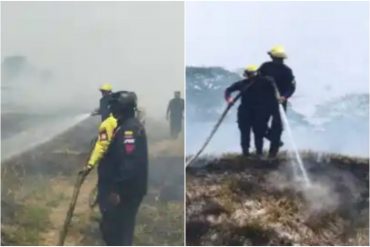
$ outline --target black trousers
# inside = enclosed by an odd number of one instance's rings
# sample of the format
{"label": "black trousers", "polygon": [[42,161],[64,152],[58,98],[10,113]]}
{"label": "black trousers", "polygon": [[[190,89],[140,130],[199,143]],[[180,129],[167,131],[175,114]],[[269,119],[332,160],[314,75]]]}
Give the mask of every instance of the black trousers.
{"label": "black trousers", "polygon": [[241,136],[241,145],[243,154],[248,154],[250,145],[250,136],[252,129],[254,134],[254,141],[256,149],[257,154],[262,154],[263,148],[263,139],[266,133],[267,129],[267,125],[269,118],[271,114],[269,109],[261,107],[251,108],[244,108],[240,107],[238,110],[238,126],[240,130]]}
{"label": "black trousers", "polygon": [[[271,117],[272,117],[271,126],[269,130],[268,129],[267,137],[270,141],[270,145],[269,154],[271,155],[275,155],[278,153],[280,145],[282,132],[283,132],[283,125],[281,117],[279,110],[277,107],[273,109]],[[286,113],[287,106],[287,102],[284,102],[283,105],[284,110]]]}
{"label": "black trousers", "polygon": [[100,210],[102,215],[102,219],[100,223],[100,228],[104,242],[109,246],[127,246],[132,245],[134,233],[135,223],[136,216],[143,196],[121,196],[119,204],[115,206],[111,205],[108,198],[109,194],[104,192],[100,192],[98,196]]}
{"label": "black trousers", "polygon": [[176,139],[181,131],[182,127],[182,117],[171,117],[170,120],[170,132],[171,138]]}

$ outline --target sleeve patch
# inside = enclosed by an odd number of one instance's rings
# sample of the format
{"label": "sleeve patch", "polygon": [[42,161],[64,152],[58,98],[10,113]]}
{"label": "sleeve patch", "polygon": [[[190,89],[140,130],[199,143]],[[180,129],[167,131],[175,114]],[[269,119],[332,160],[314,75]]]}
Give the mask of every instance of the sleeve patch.
{"label": "sleeve patch", "polygon": [[126,136],[132,136],[133,135],[133,131],[125,131],[124,134]]}
{"label": "sleeve patch", "polygon": [[135,139],[133,138],[129,138],[124,140],[124,144],[134,144],[135,143]]}
{"label": "sleeve patch", "polygon": [[125,150],[127,154],[132,154],[134,152],[135,148],[135,144],[127,143],[125,145]]}
{"label": "sleeve patch", "polygon": [[132,154],[134,152],[135,148],[135,143],[134,132],[132,131],[124,131],[124,136],[123,140],[124,146],[126,153],[127,154]]}

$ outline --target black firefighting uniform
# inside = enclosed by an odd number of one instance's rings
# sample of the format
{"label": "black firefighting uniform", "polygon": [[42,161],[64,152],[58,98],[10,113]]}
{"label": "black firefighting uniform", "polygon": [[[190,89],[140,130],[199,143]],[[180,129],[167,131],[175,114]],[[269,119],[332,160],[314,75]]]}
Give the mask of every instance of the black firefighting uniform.
{"label": "black firefighting uniform", "polygon": [[184,100],[181,98],[174,98],[172,99],[171,99],[168,105],[167,112],[167,116],[169,113],[170,119],[170,134],[172,138],[177,138],[178,135],[181,131],[182,127],[182,123],[184,107]]}
{"label": "black firefighting uniform", "polygon": [[[102,217],[101,225],[100,226],[103,238],[107,245],[131,245],[133,238],[136,214],[143,197],[147,191],[148,155],[146,134],[144,128],[138,119],[134,118],[130,118],[123,121],[118,121],[113,137],[105,154],[98,166],[98,201]],[[119,205],[113,205],[109,198],[112,192],[119,194],[120,200]]]}
{"label": "black firefighting uniform", "polygon": [[[286,65],[282,63],[268,62],[262,64],[258,72],[263,76],[268,76],[273,78],[281,96],[284,96],[287,100],[294,93],[296,88],[295,79],[292,70]],[[271,127],[266,133],[266,137],[271,140],[269,155],[276,155],[279,149],[280,144],[281,136],[283,129],[282,120],[278,108],[272,113],[272,118]],[[286,112],[287,102],[286,100],[283,104],[284,109]]]}
{"label": "black firefighting uniform", "polygon": [[[251,129],[253,130],[254,136],[254,140],[257,154],[262,154],[263,146],[263,138],[267,128],[267,122],[273,111],[277,106],[277,102],[272,83],[273,81],[265,77],[257,76],[251,79],[246,79],[236,82],[225,90],[225,97],[229,98],[231,93],[235,91],[242,91],[241,99],[241,103],[238,109],[238,124],[241,134],[241,145],[244,156],[245,155],[249,154],[250,138]],[[245,91],[246,85],[250,85],[248,89]]]}

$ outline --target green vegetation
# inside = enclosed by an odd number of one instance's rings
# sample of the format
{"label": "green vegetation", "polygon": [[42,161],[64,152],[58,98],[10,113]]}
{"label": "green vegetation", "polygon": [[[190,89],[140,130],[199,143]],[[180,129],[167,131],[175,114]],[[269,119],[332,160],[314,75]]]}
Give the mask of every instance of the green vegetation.
{"label": "green vegetation", "polygon": [[3,241],[8,245],[40,245],[40,238],[42,233],[47,230],[50,225],[49,217],[50,209],[44,206],[36,205],[27,205],[18,210],[15,216],[12,220],[12,223],[8,228],[6,224],[2,229],[2,233]]}
{"label": "green vegetation", "polygon": [[[55,245],[69,205],[77,172],[86,161],[87,151],[90,141],[88,137],[90,129],[83,124],[83,128],[77,127],[46,144],[3,163],[1,176],[2,184],[2,225],[1,229],[2,245]],[[183,245],[183,196],[182,192],[183,182],[182,149],[180,138],[176,144],[174,140],[166,140],[162,137],[168,134],[160,123],[149,122],[155,131],[148,131],[151,154],[150,161],[152,170],[149,174],[149,191],[142,204],[138,213],[134,244],[139,245]],[[87,206],[90,192],[96,184],[96,172],[90,174],[81,188],[74,215],[68,233],[65,245],[104,245],[99,229],[100,212],[97,206],[92,210]],[[96,126],[92,126],[92,133],[96,133]]]}
{"label": "green vegetation", "polygon": [[183,214],[184,210],[182,202],[166,202],[146,203],[144,202],[139,211],[136,228],[134,242],[135,245],[183,245]]}

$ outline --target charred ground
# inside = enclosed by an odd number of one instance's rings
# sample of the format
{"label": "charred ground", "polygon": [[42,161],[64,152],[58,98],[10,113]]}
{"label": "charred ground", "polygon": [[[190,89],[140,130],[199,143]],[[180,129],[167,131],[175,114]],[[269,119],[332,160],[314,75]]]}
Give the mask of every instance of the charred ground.
{"label": "charred ground", "polygon": [[368,233],[369,229],[369,173],[368,160],[329,154],[318,154],[306,151],[302,156],[313,184],[308,188],[304,187],[301,181],[295,179],[289,154],[282,154],[275,162],[262,161],[251,158],[247,159],[236,155],[230,154],[217,159],[211,158],[200,160],[197,167],[187,168],[186,217],[186,241],[188,245],[369,245]]}

